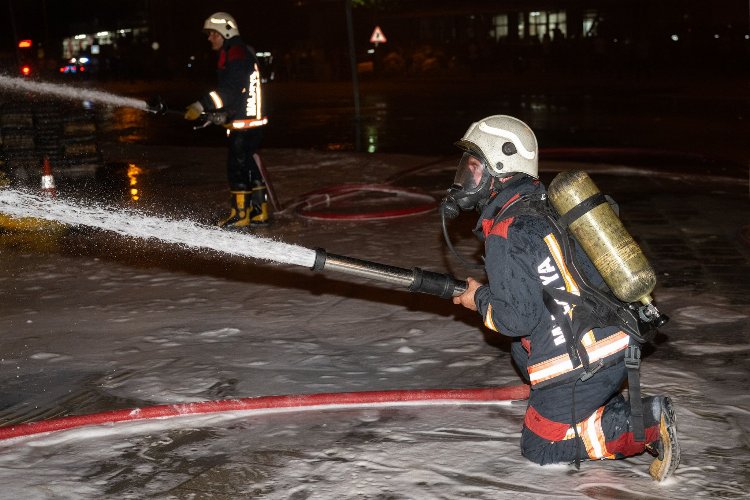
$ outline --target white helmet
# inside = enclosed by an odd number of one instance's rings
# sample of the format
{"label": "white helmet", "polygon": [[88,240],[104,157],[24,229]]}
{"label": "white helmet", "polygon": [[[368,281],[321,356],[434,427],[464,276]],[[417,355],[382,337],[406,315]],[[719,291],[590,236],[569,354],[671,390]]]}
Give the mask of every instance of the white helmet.
{"label": "white helmet", "polygon": [[225,12],[216,12],[207,18],[204,23],[203,29],[204,31],[211,30],[215,31],[222,35],[223,38],[228,39],[239,35],[239,32],[237,24],[233,16]]}
{"label": "white helmet", "polygon": [[495,177],[505,177],[519,172],[527,174],[535,178],[538,178],[538,144],[534,133],[527,124],[516,118],[505,115],[493,115],[480,120],[471,125],[461,140],[454,143],[460,148],[484,161],[489,174]]}

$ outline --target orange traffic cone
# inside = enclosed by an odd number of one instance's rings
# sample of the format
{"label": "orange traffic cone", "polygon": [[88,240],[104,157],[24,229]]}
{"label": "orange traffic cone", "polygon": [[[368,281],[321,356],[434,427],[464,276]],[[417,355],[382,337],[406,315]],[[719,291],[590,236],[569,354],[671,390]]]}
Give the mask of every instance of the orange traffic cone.
{"label": "orange traffic cone", "polygon": [[54,178],[52,174],[52,169],[48,157],[45,156],[43,160],[43,171],[41,179],[41,190],[45,195],[50,197],[55,198],[57,194]]}

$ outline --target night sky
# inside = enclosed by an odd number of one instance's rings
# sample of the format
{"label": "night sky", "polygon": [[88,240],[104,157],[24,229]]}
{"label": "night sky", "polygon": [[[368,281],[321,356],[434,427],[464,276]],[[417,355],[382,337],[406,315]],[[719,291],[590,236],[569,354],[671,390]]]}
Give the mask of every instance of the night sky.
{"label": "night sky", "polygon": [[[215,2],[193,0],[0,0],[0,57],[14,55],[16,39],[32,39],[35,45],[43,44],[47,57],[59,57],[62,38],[76,34],[148,25],[150,20],[151,38],[158,42],[165,54],[183,55],[206,49],[205,39],[200,29],[205,18],[215,11],[227,11],[235,16],[244,39],[255,47],[282,51],[297,45],[304,46],[311,41],[329,47],[346,46],[344,0],[222,0]],[[728,0],[711,6],[700,0],[666,0],[656,3],[639,0],[601,2],[610,8],[617,7],[626,20],[621,24],[635,36],[651,30],[663,38],[676,31],[702,33],[702,39],[711,58],[726,57],[736,61],[738,54],[713,50],[713,33],[722,33],[721,44],[730,27],[746,41],[748,36],[748,0]],[[420,5],[428,5],[432,8],[449,12],[448,6],[459,4],[465,8],[468,3],[447,1],[394,0],[387,5],[396,6],[382,12],[398,19],[398,12],[418,10]],[[377,12],[356,9],[355,14],[355,36],[368,37],[377,20]],[[518,7],[525,4],[516,0],[485,2],[478,0],[474,4],[485,9],[506,5]],[[413,41],[419,33],[416,29],[405,32],[404,42]],[[633,11],[639,21],[631,23]]]}
{"label": "night sky", "polygon": [[[193,39],[205,42],[199,29],[203,21],[209,14],[218,11],[228,11],[236,17],[243,33],[253,33],[250,38],[263,40],[285,36],[287,30],[293,34],[297,31],[295,22],[300,21],[295,14],[302,12],[289,0],[276,0],[272,2],[256,0],[226,0],[208,3],[203,0],[52,0],[0,0],[0,52],[13,51],[15,44],[14,30],[18,39],[32,39],[36,42],[55,44],[64,37],[79,33],[90,33],[95,31],[146,24],[144,14],[151,11],[151,17],[160,19],[161,24],[171,27],[170,33],[175,33],[189,44]],[[340,8],[343,23],[343,2]],[[331,1],[322,3],[331,5]]]}
{"label": "night sky", "polygon": [[73,33],[77,28],[103,26],[116,21],[121,12],[132,12],[136,6],[143,6],[146,2],[139,0],[123,0],[116,2],[106,2],[90,0],[63,1],[59,0],[4,0],[0,6],[0,50],[5,51],[14,49],[14,31],[18,39],[33,39],[35,43],[47,41],[51,43]]}

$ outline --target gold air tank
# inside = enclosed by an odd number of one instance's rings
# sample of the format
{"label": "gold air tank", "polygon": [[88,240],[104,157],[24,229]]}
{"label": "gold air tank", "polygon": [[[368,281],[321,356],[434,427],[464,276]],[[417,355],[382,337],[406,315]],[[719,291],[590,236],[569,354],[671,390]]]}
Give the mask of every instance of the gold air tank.
{"label": "gold air tank", "polygon": [[[648,306],[652,301],[651,294],[656,284],[655,273],[639,246],[625,228],[609,203],[603,202],[585,211],[568,225],[569,229],[588,256],[616,297],[627,303],[640,302]],[[567,171],[559,174],[553,179],[548,188],[548,196],[552,205],[562,217],[584,201],[595,196],[601,196],[599,189],[584,171]]]}

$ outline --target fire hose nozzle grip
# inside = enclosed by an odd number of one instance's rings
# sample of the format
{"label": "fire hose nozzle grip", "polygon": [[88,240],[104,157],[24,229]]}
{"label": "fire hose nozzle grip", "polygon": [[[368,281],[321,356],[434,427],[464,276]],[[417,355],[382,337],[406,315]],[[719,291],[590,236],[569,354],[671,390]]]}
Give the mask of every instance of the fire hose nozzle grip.
{"label": "fire hose nozzle grip", "polygon": [[409,290],[413,292],[418,292],[436,295],[442,298],[449,298],[460,295],[466,290],[468,285],[465,281],[459,280],[451,275],[424,270],[418,267],[413,268],[414,279],[411,285],[409,286]]}
{"label": "fire hose nozzle grip", "polygon": [[323,271],[325,267],[325,263],[327,258],[327,253],[325,249],[321,248],[315,248],[315,260],[313,265],[311,268],[312,271]]}
{"label": "fire hose nozzle grip", "polygon": [[160,96],[155,96],[146,102],[147,106],[147,111],[154,114],[159,115],[163,115],[167,113],[168,109],[166,104]]}
{"label": "fire hose nozzle grip", "polygon": [[317,271],[332,270],[396,285],[407,288],[412,292],[420,292],[438,296],[442,298],[449,298],[462,294],[467,288],[467,282],[458,280],[449,274],[445,274],[423,270],[417,267],[411,269],[395,267],[334,254],[328,254],[326,250],[318,247],[315,251],[315,260],[310,270]]}

